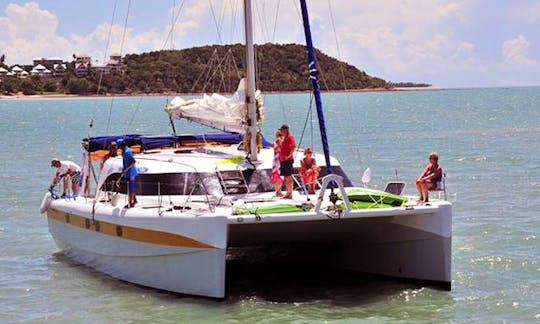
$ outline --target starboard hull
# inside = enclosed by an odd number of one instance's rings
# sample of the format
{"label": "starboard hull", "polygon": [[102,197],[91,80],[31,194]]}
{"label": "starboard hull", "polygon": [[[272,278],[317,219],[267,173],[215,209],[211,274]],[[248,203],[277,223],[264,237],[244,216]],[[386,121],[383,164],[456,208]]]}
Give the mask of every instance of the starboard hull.
{"label": "starboard hull", "polygon": [[280,244],[286,249],[291,249],[291,243],[297,243],[304,248],[302,255],[303,259],[312,255],[314,259],[323,259],[325,263],[338,268],[373,274],[430,282],[449,290],[451,286],[451,203],[441,202],[434,208],[419,208],[406,210],[402,208],[387,211],[379,210],[370,210],[354,212],[341,219],[322,218],[318,220],[306,220],[293,223],[267,220],[263,214],[260,221],[251,222],[245,219],[229,226],[229,237],[228,246],[239,247],[273,245],[275,250]]}

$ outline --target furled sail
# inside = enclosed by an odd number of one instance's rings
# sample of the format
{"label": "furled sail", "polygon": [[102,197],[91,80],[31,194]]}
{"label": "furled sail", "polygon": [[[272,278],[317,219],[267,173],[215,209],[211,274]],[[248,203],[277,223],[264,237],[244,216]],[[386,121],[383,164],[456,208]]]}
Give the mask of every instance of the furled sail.
{"label": "furled sail", "polygon": [[[179,119],[183,118],[208,126],[228,132],[233,132],[245,134],[248,122],[247,119],[248,114],[245,99],[245,80],[241,79],[236,92],[230,98],[216,93],[210,95],[204,94],[202,98],[185,100],[180,97],[175,97],[165,108],[166,112],[173,118]],[[264,117],[262,99],[260,91],[256,91],[257,122],[261,123]]]}

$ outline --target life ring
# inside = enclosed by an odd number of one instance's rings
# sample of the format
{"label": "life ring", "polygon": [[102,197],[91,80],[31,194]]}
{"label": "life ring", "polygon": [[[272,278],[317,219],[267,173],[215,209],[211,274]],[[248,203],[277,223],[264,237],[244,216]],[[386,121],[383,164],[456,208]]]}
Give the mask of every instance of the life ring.
{"label": "life ring", "polygon": [[42,214],[46,212],[50,206],[52,200],[52,196],[50,192],[47,192],[43,198],[43,199],[40,206],[40,211]]}

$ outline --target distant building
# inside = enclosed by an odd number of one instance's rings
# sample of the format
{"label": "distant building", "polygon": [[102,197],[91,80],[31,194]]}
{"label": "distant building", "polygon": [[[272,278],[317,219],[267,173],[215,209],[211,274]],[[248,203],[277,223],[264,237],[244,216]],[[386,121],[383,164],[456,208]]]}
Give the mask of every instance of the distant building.
{"label": "distant building", "polygon": [[67,65],[62,63],[63,64],[54,64],[52,70],[53,75],[56,76],[63,76],[67,74]]}
{"label": "distant building", "polygon": [[31,75],[36,76],[43,77],[41,78],[50,77],[52,74],[52,72],[44,66],[40,64],[35,65],[30,72]]}
{"label": "distant building", "polygon": [[77,55],[73,54],[74,62],[75,73],[77,77],[83,77],[87,75],[88,71],[91,67],[91,57],[85,54],[81,54]]}
{"label": "distant building", "polygon": [[83,77],[87,75],[90,67],[90,64],[88,63],[75,63],[75,75],[78,77]]}
{"label": "distant building", "polygon": [[51,57],[53,58],[34,58],[33,61],[33,66],[41,65],[47,68],[48,69],[52,69],[55,64],[62,64],[63,62],[64,61],[60,58],[56,57]]}
{"label": "distant building", "polygon": [[12,66],[11,69],[12,73],[14,73],[14,76],[19,77],[24,77],[28,75],[28,72],[27,72],[22,68],[18,65],[14,65],[16,66]]}
{"label": "distant building", "polygon": [[120,54],[110,54],[110,59],[104,64],[106,65],[97,66],[92,67],[97,71],[106,74],[113,72],[120,72],[122,69],[122,59]]}
{"label": "distant building", "polygon": [[10,71],[2,67],[0,67],[0,77],[7,76]]}
{"label": "distant building", "polygon": [[89,55],[83,54],[73,54],[74,62],[77,63],[86,63],[90,65],[91,65],[91,58]]}

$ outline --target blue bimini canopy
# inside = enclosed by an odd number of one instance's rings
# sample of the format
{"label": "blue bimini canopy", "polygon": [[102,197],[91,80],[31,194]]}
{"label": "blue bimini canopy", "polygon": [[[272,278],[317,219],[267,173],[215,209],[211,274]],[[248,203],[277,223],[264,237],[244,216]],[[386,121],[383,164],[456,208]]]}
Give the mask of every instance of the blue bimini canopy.
{"label": "blue bimini canopy", "polygon": [[[89,153],[99,150],[106,150],[111,142],[121,139],[129,146],[140,145],[142,150],[147,150],[160,147],[171,146],[176,143],[191,142],[215,142],[227,144],[239,144],[243,139],[243,135],[238,133],[212,133],[208,134],[178,135],[157,135],[147,136],[135,134],[103,136],[93,137],[83,140],[89,143],[88,148]],[[270,147],[273,145],[263,138],[263,147]]]}

